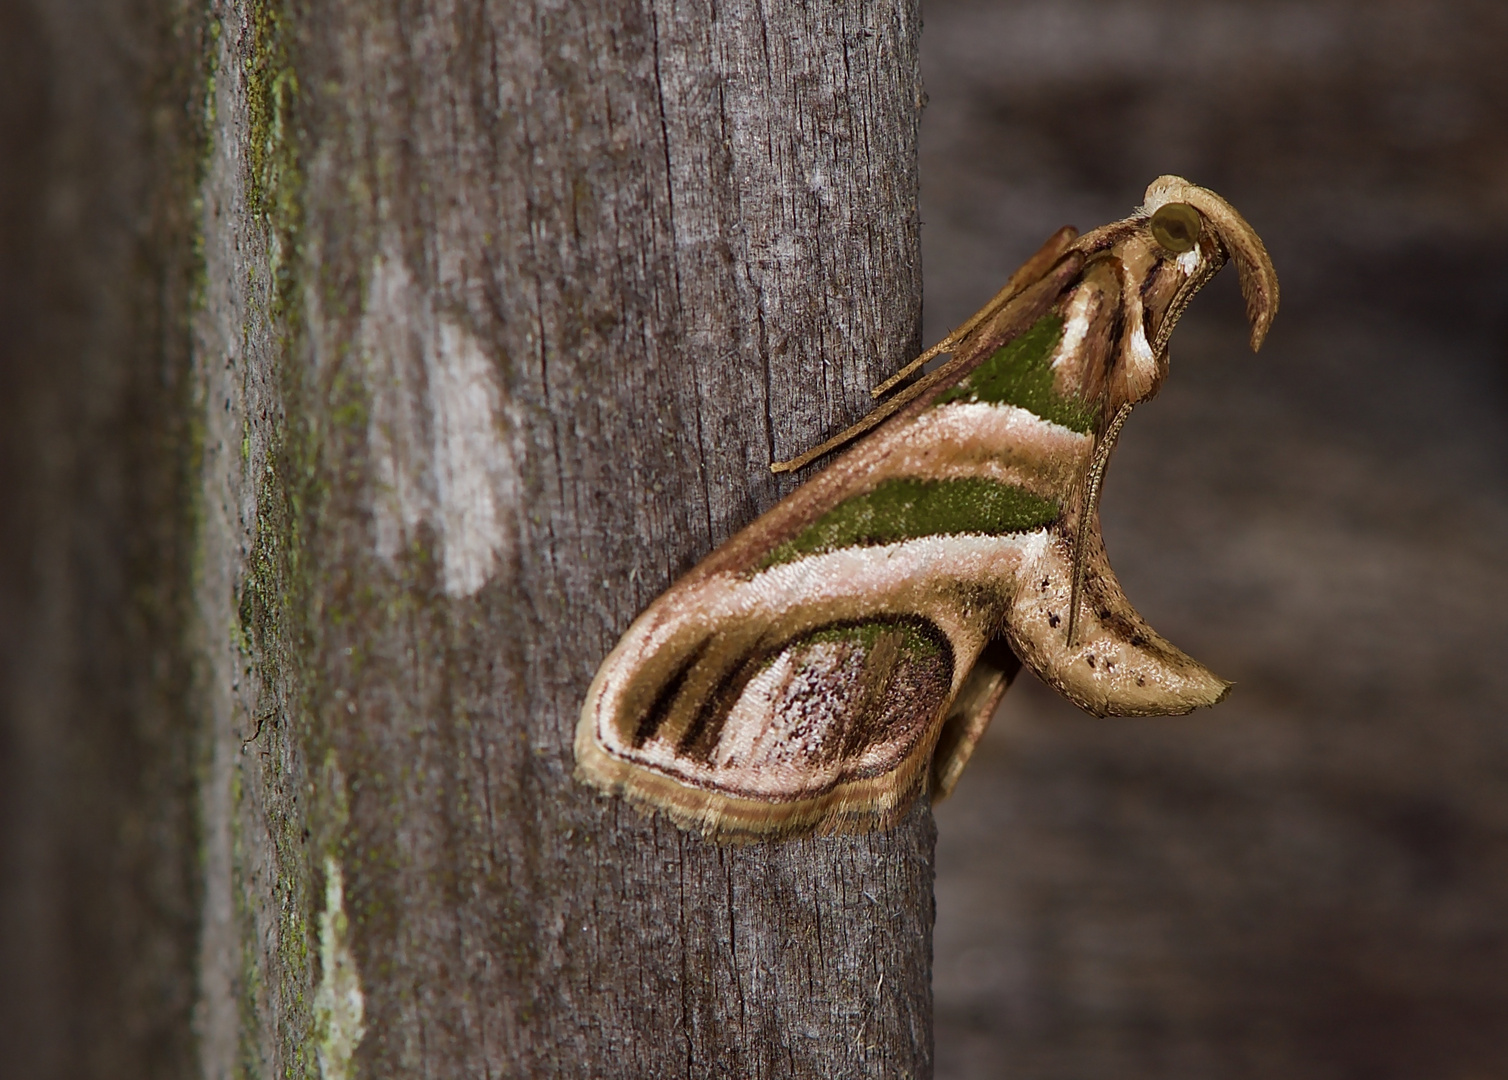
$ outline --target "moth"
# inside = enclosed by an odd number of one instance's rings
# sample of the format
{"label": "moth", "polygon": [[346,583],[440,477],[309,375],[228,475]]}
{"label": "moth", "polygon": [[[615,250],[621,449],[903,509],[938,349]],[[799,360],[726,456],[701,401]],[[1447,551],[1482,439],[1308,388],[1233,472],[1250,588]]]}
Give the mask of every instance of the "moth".
{"label": "moth", "polygon": [[[852,441],[841,457],[706,557],[635,620],[594,676],[574,741],[578,776],[593,786],[665,812],[680,826],[723,838],[881,827],[896,820],[923,789],[940,799],[951,791],[999,702],[1022,665],[1090,714],[1132,716],[1181,714],[1222,701],[1230,685],[1159,636],[1130,605],[1109,565],[1099,527],[1098,504],[1108,462],[1131,408],[1155,395],[1168,371],[1170,333],[1193,295],[1229,260],[1236,262],[1254,351],[1267,335],[1280,298],[1274,268],[1258,235],[1224,199],[1177,176],[1162,176],[1132,216],[1081,235],[1068,226],[1053,235],[980,311],[874,391],[891,397],[856,426],[775,471],[794,470]],[[904,385],[929,359],[951,359]]]}

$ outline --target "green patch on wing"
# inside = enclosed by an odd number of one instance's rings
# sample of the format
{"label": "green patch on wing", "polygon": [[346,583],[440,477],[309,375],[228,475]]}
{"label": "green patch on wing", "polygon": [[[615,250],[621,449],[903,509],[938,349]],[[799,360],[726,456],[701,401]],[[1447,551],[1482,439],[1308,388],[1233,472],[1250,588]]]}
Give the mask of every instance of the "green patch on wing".
{"label": "green patch on wing", "polygon": [[831,642],[856,646],[867,652],[873,651],[882,637],[894,637],[902,652],[916,656],[938,656],[943,650],[935,638],[924,633],[909,621],[891,619],[833,625],[822,628],[801,639],[802,646]]}
{"label": "green patch on wing", "polygon": [[962,401],[1010,404],[1023,408],[1046,420],[1081,433],[1092,432],[1097,419],[1097,410],[1091,403],[1058,394],[1053,385],[1054,376],[1049,360],[1061,340],[1064,322],[1060,315],[1050,314],[1042,318],[1021,335],[1004,345],[955,386],[938,397],[934,404]]}
{"label": "green patch on wing", "polygon": [[946,480],[894,479],[883,482],[872,491],[846,499],[792,539],[776,547],[760,564],[760,570],[799,559],[849,547],[877,546],[925,536],[968,534],[999,535],[1039,529],[1055,521],[1059,504],[1018,487],[990,479],[971,477]]}

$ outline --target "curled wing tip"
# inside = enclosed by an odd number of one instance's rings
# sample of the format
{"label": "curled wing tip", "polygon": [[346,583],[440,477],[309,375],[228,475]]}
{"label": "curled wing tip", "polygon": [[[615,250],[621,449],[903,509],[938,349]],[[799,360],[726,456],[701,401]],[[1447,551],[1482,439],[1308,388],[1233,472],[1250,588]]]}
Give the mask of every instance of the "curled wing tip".
{"label": "curled wing tip", "polygon": [[1184,672],[1184,685],[1161,687],[1160,692],[1152,694],[1141,693],[1133,697],[1103,697],[1087,700],[1076,695],[1072,688],[1058,687],[1060,691],[1082,709],[1100,718],[1125,718],[1187,715],[1199,709],[1212,707],[1224,701],[1234,685],[1194,662],[1198,677],[1189,679],[1190,672]]}
{"label": "curled wing tip", "polygon": [[[1017,655],[1038,677],[1076,705],[1093,715],[1130,717],[1180,715],[1221,702],[1232,685],[1171,644],[1148,625],[1127,599],[1107,560],[1096,528],[1078,542],[1089,546],[1082,589],[1074,590],[1074,545],[1065,537],[1048,547],[1013,606],[1004,631]],[[1077,602],[1079,636],[1071,644],[1065,631],[1066,609]]]}

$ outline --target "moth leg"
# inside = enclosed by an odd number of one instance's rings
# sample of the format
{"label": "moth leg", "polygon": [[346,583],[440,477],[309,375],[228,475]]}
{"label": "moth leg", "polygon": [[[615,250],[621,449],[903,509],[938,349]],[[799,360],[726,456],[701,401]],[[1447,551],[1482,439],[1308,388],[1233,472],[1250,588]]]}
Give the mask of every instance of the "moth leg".
{"label": "moth leg", "polygon": [[1134,406],[1124,403],[1118,409],[1103,433],[1098,437],[1083,482],[1083,496],[1081,500],[1075,530],[1067,637],[1069,645],[1073,645],[1088,556],[1087,540],[1092,523],[1096,518],[1105,472],[1119,434]]}
{"label": "moth leg", "polygon": [[950,353],[977,327],[1050,270],[1079,234],[1073,226],[1065,226],[1052,235],[1037,252],[1013,274],[995,296],[964,323],[890,377],[872,389],[872,397],[879,398],[912,374],[928,361],[940,355]]}
{"label": "moth leg", "polygon": [[944,721],[932,759],[931,774],[931,792],[934,803],[943,799],[951,793],[999,703],[1021,668],[1021,662],[1003,639],[992,639],[986,645],[957,694]]}

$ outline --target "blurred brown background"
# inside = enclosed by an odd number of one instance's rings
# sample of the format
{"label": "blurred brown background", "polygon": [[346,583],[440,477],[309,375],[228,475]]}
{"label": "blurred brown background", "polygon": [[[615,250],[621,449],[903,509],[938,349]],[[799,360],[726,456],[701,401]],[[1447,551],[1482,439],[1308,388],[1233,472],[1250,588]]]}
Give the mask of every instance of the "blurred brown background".
{"label": "blurred brown background", "polygon": [[1173,171],[1226,195],[1266,239],[1283,283],[1282,309],[1263,353],[1249,354],[1232,270],[1194,303],[1173,340],[1173,372],[1160,397],[1133,416],[1108,478],[1103,512],[1110,554],[1129,596],[1160,632],[1238,685],[1219,709],[1176,720],[1092,720],[1027,679],[1010,694],[953,801],[938,807],[937,1054],[939,1078],[1482,1078],[1508,1075],[1508,625],[1505,345],[1508,309],[1508,5],[1470,2],[1296,3],[927,0],[924,6],[923,244],[929,342],[970,313],[1054,227],[1090,227],[1125,215],[1154,176]]}

